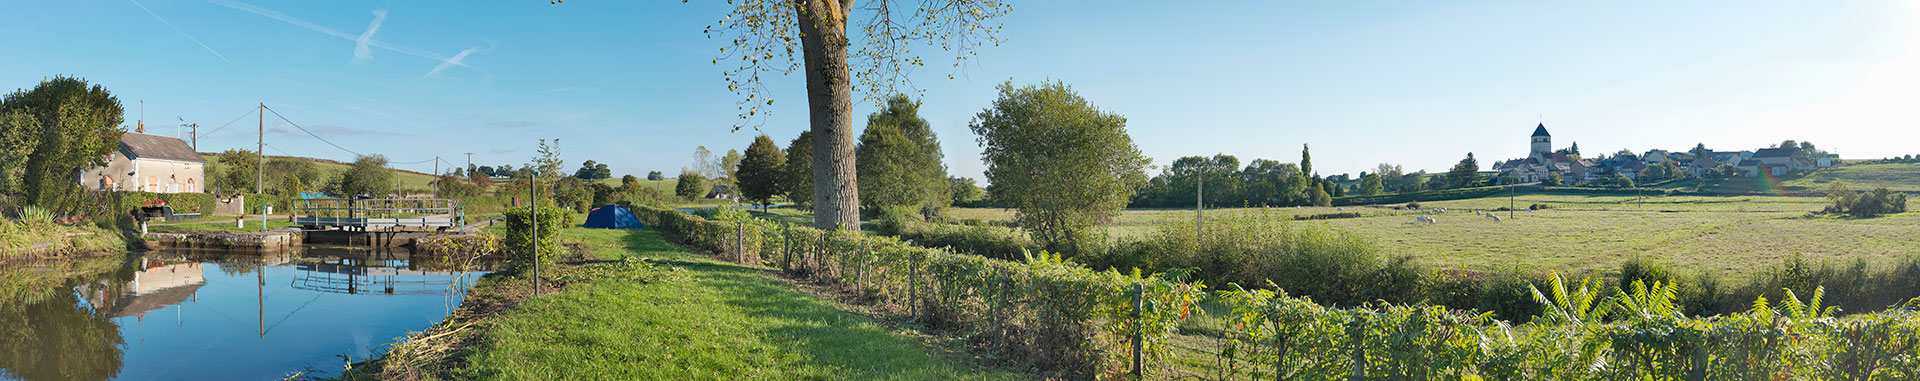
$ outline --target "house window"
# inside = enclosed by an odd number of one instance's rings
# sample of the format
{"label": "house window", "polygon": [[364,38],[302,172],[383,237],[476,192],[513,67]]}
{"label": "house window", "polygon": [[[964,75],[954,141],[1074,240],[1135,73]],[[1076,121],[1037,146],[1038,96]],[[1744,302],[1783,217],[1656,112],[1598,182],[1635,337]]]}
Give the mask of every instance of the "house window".
{"label": "house window", "polygon": [[111,175],[103,175],[99,182],[99,189],[104,191],[105,190],[112,190],[114,185],[114,181]]}
{"label": "house window", "polygon": [[146,191],[149,192],[157,193],[159,189],[159,184],[156,176],[148,176],[147,179]]}
{"label": "house window", "polygon": [[170,176],[167,184],[165,189],[167,193],[176,193],[180,192],[178,181],[176,176]]}
{"label": "house window", "polygon": [[187,193],[197,193],[198,191],[196,185],[196,180],[193,178],[188,178],[186,183],[186,187],[184,191]]}

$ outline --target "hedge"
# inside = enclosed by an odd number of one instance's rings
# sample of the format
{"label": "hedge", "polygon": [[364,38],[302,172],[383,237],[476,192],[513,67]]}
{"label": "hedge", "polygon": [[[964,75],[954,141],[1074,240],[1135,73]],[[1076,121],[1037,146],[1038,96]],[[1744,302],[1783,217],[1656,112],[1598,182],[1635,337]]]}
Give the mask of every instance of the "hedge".
{"label": "hedge", "polygon": [[213,194],[199,193],[158,193],[131,191],[118,191],[112,192],[88,191],[88,196],[98,208],[97,215],[123,215],[136,212],[145,202],[157,199],[164,200],[177,214],[198,213],[209,216],[213,211],[217,201]]}

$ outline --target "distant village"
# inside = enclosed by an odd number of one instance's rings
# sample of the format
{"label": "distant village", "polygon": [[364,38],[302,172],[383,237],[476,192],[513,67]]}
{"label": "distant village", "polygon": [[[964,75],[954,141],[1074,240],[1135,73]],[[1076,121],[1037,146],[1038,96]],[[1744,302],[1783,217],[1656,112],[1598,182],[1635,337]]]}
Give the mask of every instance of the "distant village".
{"label": "distant village", "polygon": [[1611,156],[1603,154],[1591,157],[1582,157],[1576,142],[1572,148],[1557,150],[1552,149],[1551,135],[1542,123],[1531,133],[1529,157],[1497,162],[1492,168],[1504,182],[1519,183],[1557,182],[1571,184],[1600,181],[1612,178],[1623,178],[1637,181],[1647,177],[1668,178],[1681,177],[1714,178],[1776,176],[1832,166],[1839,163],[1838,155],[1818,150],[1810,142],[1793,144],[1789,141],[1775,147],[1735,151],[1714,151],[1699,145],[1688,151],[1651,150],[1638,154],[1619,152]]}

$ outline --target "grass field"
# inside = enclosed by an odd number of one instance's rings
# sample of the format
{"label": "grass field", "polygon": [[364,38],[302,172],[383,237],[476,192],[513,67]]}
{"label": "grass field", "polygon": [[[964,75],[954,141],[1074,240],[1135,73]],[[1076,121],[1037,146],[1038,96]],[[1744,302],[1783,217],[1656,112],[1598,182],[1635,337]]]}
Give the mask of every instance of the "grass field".
{"label": "grass field", "polygon": [[[1414,256],[1424,263],[1447,268],[1475,268],[1500,265],[1516,265],[1535,269],[1570,271],[1613,269],[1628,259],[1638,256],[1665,262],[1683,269],[1709,272],[1740,278],[1797,254],[1812,260],[1864,258],[1874,262],[1920,253],[1920,212],[1865,219],[1808,215],[1824,206],[1825,199],[1806,197],[1744,196],[1685,196],[1646,198],[1605,196],[1520,195],[1513,202],[1522,209],[1534,203],[1548,203],[1550,210],[1513,212],[1512,218],[1499,222],[1470,214],[1474,211],[1507,207],[1508,198],[1489,198],[1421,203],[1428,209],[1445,208],[1450,212],[1436,217],[1438,224],[1417,224],[1414,219],[1423,212],[1394,210],[1383,207],[1236,209],[1207,210],[1207,214],[1266,213],[1275,218],[1338,212],[1360,212],[1363,217],[1318,221],[1336,229],[1372,238],[1389,253]],[[1152,232],[1158,223],[1192,223],[1192,209],[1126,210],[1107,230],[1119,240]],[[962,219],[1010,220],[1011,210],[953,208],[949,216]]]}
{"label": "grass field", "polygon": [[1857,191],[1885,187],[1893,191],[1912,192],[1920,192],[1920,164],[1882,164],[1852,165],[1814,171],[1796,179],[1784,181],[1781,185],[1793,189],[1803,189],[1817,191],[1824,191],[1830,183],[1837,180],[1842,181],[1850,188]]}
{"label": "grass field", "polygon": [[976,365],[968,356],[929,345],[885,323],[840,309],[837,303],[797,291],[769,269],[737,265],[711,259],[664,242],[654,230],[604,230],[575,228],[563,231],[563,237],[578,240],[597,258],[633,257],[684,270],[684,279],[647,283],[601,278],[588,280],[589,284],[568,286],[565,292],[534,298],[487,321],[481,344],[465,361],[465,368],[449,372],[454,378],[517,379],[1018,379],[1022,376]]}

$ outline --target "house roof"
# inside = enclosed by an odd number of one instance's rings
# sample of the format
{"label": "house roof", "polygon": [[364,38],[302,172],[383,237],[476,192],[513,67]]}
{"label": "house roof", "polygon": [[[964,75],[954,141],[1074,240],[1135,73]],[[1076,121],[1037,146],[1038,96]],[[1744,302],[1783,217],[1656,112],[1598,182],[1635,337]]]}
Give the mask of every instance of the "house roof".
{"label": "house roof", "polygon": [[176,138],[136,133],[126,133],[121,137],[120,144],[123,151],[132,159],[158,159],[202,163],[207,161],[185,142]]}
{"label": "house roof", "polygon": [[1798,156],[1800,149],[1797,147],[1784,147],[1782,148],[1765,148],[1755,151],[1754,158],[1787,157]]}
{"label": "house roof", "polygon": [[1545,128],[1543,122],[1536,127],[1531,136],[1535,137],[1550,136]]}

